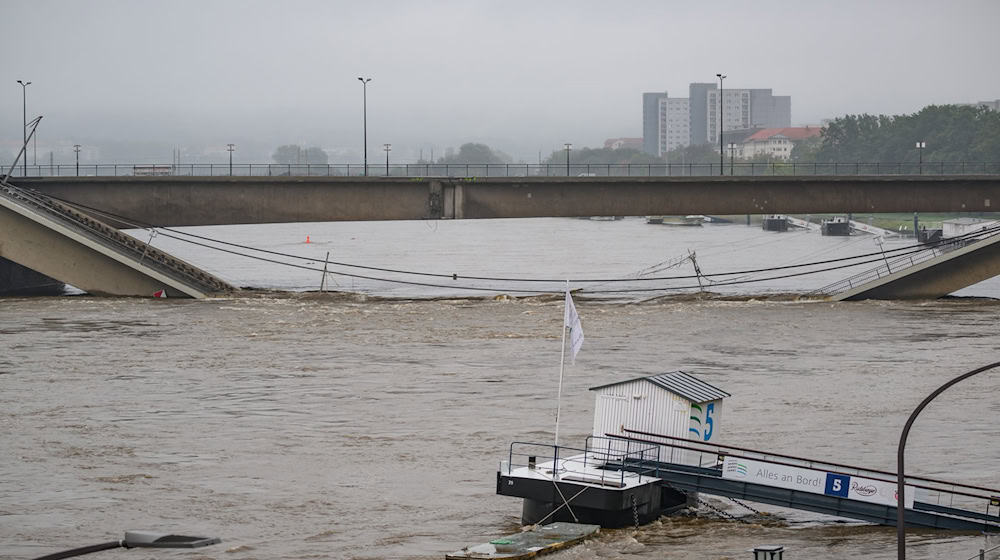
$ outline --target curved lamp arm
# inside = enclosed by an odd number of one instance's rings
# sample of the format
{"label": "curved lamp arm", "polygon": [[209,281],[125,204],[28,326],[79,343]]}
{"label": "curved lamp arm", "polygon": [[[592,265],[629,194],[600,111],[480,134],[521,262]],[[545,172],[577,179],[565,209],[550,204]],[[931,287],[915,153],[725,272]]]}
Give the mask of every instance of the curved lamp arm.
{"label": "curved lamp arm", "polygon": [[958,376],[944,384],[925,398],[914,410],[906,422],[900,436],[897,455],[897,554],[898,560],[905,560],[905,522],[904,518],[905,508],[905,493],[904,456],[905,446],[909,431],[920,412],[935,398],[944,391],[956,383],[980,373],[1000,366],[1000,362],[995,362]]}

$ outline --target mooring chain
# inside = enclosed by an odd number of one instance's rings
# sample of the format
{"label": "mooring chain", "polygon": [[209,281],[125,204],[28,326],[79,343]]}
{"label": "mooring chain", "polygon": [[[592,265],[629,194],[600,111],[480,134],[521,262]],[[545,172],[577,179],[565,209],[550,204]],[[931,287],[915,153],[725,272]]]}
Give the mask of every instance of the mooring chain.
{"label": "mooring chain", "polygon": [[722,517],[726,518],[740,522],[747,523],[751,522],[741,518],[740,518],[725,511],[710,504],[699,497],[697,501],[701,504],[717,513]]}
{"label": "mooring chain", "polygon": [[637,504],[635,496],[633,494],[632,499],[632,510],[635,528],[638,529],[640,525],[638,512],[637,509]]}
{"label": "mooring chain", "polygon": [[743,507],[757,515],[762,516],[766,516],[769,514],[756,509],[741,501],[735,498],[730,497],[729,499],[735,503]]}

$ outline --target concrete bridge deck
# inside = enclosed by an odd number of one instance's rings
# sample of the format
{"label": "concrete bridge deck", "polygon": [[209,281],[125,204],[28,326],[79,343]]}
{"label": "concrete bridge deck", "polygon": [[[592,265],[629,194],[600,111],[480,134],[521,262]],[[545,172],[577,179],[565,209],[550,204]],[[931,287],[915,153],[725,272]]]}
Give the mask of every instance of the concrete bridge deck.
{"label": "concrete bridge deck", "polygon": [[704,214],[708,215],[927,212],[996,212],[1000,203],[1000,175],[917,176],[660,177],[464,177],[397,178],[325,177],[67,177],[20,179],[19,184],[62,199],[156,226],[174,226],[288,222],[549,217],[676,215]]}

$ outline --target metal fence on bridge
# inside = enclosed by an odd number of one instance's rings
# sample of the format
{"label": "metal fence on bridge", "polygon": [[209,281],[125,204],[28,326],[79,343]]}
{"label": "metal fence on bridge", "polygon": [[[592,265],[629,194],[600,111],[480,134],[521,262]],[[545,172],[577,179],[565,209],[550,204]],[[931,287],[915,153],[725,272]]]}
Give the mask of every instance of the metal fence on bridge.
{"label": "metal fence on bridge", "polygon": [[[367,175],[375,177],[677,177],[720,176],[846,176],[855,175],[878,176],[912,175],[1000,175],[1000,162],[852,162],[822,163],[770,162],[765,163],[733,162],[722,165],[706,163],[607,164],[599,163],[571,164],[448,164],[414,163],[367,166]],[[131,163],[127,164],[88,164],[28,165],[26,171],[21,165],[13,170],[12,176],[47,177],[92,176],[256,176],[333,176],[356,177],[365,175],[365,166],[361,164],[221,164],[206,163],[174,164]]]}

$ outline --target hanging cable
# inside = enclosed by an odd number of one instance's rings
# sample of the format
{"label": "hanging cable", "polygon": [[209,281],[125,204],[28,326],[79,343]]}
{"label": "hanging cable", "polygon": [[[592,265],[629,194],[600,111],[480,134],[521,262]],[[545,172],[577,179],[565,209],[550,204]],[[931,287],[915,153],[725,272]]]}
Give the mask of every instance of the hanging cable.
{"label": "hanging cable", "polygon": [[[651,269],[653,274],[678,266],[674,261],[664,261],[641,271],[637,277],[623,278],[571,279],[572,283],[601,285],[629,282],[653,282],[679,280],[707,279],[715,286],[730,286],[790,278],[870,264],[890,256],[894,258],[911,255],[936,247],[997,234],[1000,230],[1000,225],[945,240],[846,257],[804,263],[737,271],[675,276],[642,276],[644,271]],[[189,239],[193,238],[212,243],[287,258],[315,262],[314,258],[258,248],[211,238],[170,228],[154,226],[91,207],[55,197],[51,198],[139,229],[152,229],[160,235],[183,242],[239,256],[316,272],[320,269],[240,252]],[[456,280],[520,283],[562,284],[567,279],[494,277],[420,272],[331,261],[329,265],[378,272]],[[534,294],[545,291],[558,291],[467,286],[451,284],[439,284],[377,277],[341,271],[329,271],[330,274],[373,281],[427,287],[496,292],[510,292]],[[627,288],[604,290],[587,289],[586,293],[601,294],[635,293],[671,290],[697,289],[698,285],[640,288]],[[819,269],[762,278],[745,278],[754,275],[837,263],[849,263]]]}

